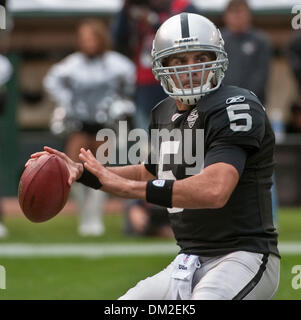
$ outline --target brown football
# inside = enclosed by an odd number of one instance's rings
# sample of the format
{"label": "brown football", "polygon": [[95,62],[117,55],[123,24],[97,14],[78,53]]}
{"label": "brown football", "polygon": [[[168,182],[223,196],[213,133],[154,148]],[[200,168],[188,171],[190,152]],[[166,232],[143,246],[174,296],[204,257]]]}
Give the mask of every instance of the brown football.
{"label": "brown football", "polygon": [[40,156],[36,161],[32,161],[25,169],[20,179],[18,191],[18,198],[20,206],[23,212],[28,219],[33,222],[44,222],[54,217],[62,210],[66,203],[70,192],[70,187],[67,182],[68,181],[69,173],[65,162],[59,157],[52,154]]}

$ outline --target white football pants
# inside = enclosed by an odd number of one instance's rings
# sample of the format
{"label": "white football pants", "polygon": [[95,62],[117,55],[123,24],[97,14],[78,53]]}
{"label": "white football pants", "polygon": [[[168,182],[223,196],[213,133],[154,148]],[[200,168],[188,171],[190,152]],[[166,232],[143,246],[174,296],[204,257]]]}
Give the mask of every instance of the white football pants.
{"label": "white football pants", "polygon": [[243,251],[237,251],[223,256],[215,257],[200,257],[194,256],[198,261],[198,265],[192,268],[191,277],[189,275],[189,263],[187,263],[187,255],[177,256],[175,260],[162,271],[155,275],[139,282],[138,284],[123,295],[119,300],[166,300],[177,299],[206,300],[230,300],[235,299],[258,300],[265,300],[272,299],[278,287],[280,271],[280,258],[272,254],[266,255]]}

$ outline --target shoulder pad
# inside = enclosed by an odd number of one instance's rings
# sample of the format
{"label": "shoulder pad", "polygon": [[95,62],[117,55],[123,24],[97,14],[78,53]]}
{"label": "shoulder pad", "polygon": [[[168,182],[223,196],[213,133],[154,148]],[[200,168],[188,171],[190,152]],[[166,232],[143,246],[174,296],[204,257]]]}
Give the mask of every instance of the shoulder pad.
{"label": "shoulder pad", "polygon": [[215,92],[206,96],[199,101],[197,105],[199,111],[204,112],[208,112],[210,113],[229,105],[242,103],[246,101],[251,101],[262,106],[264,110],[264,108],[259,100],[256,95],[249,90],[242,88],[234,86],[222,86]]}

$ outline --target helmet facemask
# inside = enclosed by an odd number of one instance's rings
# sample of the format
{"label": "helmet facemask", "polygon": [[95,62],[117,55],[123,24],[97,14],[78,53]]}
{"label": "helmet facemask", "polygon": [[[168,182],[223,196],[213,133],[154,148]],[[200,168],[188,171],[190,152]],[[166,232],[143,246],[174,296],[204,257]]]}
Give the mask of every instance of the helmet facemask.
{"label": "helmet facemask", "polygon": [[[216,90],[220,87],[228,62],[226,54],[222,49],[214,47],[197,45],[191,46],[187,45],[180,47],[178,47],[176,51],[174,47],[154,56],[153,63],[153,72],[156,78],[160,81],[165,93],[175,99],[180,101],[185,104],[190,105],[195,105],[200,98],[209,93]],[[206,52],[210,52],[212,56],[214,55],[215,59],[211,61],[187,65],[173,66],[166,66],[166,59],[172,55],[180,53],[193,52],[200,52],[198,51]],[[196,81],[193,73],[202,72],[202,75],[198,85],[196,85]],[[180,74],[187,74],[189,81],[183,84],[180,78]],[[208,72],[206,80],[205,77],[205,73]],[[183,88],[188,85],[190,84],[189,88]],[[173,75],[177,83],[172,78]]]}

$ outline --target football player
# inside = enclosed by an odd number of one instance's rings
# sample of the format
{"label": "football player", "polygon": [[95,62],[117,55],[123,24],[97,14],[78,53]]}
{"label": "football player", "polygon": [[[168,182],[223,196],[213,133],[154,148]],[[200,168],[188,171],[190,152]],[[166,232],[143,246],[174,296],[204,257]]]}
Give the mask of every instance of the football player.
{"label": "football player", "polygon": [[[81,149],[80,158],[84,164],[74,163],[64,154],[45,146],[45,152],[54,153],[64,158],[70,170],[69,184],[76,181],[124,198],[137,198],[168,208],[169,216],[175,237],[180,248],[179,254],[163,271],[142,281],[123,295],[120,299],[272,299],[277,289],[279,281],[280,258],[277,246],[277,233],[273,225],[271,197],[272,176],[274,164],[274,135],[263,106],[256,96],[248,90],[233,86],[223,86],[222,82],[228,61],[220,32],[212,22],[203,16],[187,13],[182,13],[170,18],[162,24],[155,36],[152,53],[154,74],[169,97],[161,102],[153,109],[150,128],[154,130],[178,130],[183,133],[179,139],[157,139],[158,163],[154,162],[151,153],[146,163],[121,167],[103,167],[88,150]],[[204,161],[197,172],[192,173],[195,163],[203,156],[199,152],[199,143],[204,151]],[[191,156],[187,157],[184,151],[188,143],[192,144]],[[185,132],[191,132],[190,139],[185,142]],[[198,132],[203,132],[203,140],[198,138]],[[44,152],[32,155],[33,160]],[[175,158],[181,153],[183,161]]]}

